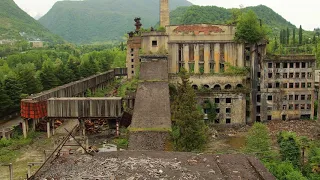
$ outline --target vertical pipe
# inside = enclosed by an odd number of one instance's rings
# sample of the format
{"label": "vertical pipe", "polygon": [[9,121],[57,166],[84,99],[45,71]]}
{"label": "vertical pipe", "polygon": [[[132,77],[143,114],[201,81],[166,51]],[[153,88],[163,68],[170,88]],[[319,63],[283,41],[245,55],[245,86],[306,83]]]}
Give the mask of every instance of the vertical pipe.
{"label": "vertical pipe", "polygon": [[9,163],[9,179],[12,180],[13,180],[13,170],[12,163]]}

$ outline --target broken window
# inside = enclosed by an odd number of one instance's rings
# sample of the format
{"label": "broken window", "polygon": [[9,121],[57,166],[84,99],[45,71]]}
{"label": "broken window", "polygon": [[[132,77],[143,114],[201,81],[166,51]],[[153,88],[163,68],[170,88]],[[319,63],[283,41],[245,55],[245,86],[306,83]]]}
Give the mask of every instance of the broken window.
{"label": "broken window", "polygon": [[268,121],[272,120],[272,116],[270,115],[268,115],[267,120],[270,120]]}
{"label": "broken window", "polygon": [[257,102],[261,102],[261,95],[257,95]]}
{"label": "broken window", "polygon": [[277,79],[280,78],[280,73],[276,73],[276,77]]}
{"label": "broken window", "polygon": [[307,73],[308,80],[309,79],[313,78],[312,77],[312,73]]}
{"label": "broken window", "polygon": [[311,104],[307,104],[307,110],[310,110],[311,108]]}
{"label": "broken window", "polygon": [[307,87],[310,88],[312,87],[312,84],[311,83],[307,83]]}
{"label": "broken window", "polygon": [[153,40],[152,42],[152,46],[157,46],[158,45],[156,40]]}
{"label": "broken window", "polygon": [[131,59],[131,62],[134,62],[134,59]]}
{"label": "broken window", "polygon": [[301,95],[301,100],[305,100],[305,95]]}
{"label": "broken window", "polygon": [[306,84],[305,83],[301,83],[301,88],[306,88]]}
{"label": "broken window", "polygon": [[295,88],[299,88],[300,87],[300,83],[295,83]]}
{"label": "broken window", "polygon": [[215,98],[215,103],[219,104],[220,103],[220,99],[219,98]]}
{"label": "broken window", "polygon": [[273,110],[272,106],[268,106],[267,109],[268,111],[272,111]]}
{"label": "broken window", "polygon": [[272,63],[268,63],[268,68],[272,68]]}
{"label": "broken window", "polygon": [[311,95],[310,94],[307,96],[307,100],[311,100]]}
{"label": "broken window", "polygon": [[217,114],[220,113],[220,108],[216,108],[216,112]]}
{"label": "broken window", "polygon": [[278,82],[276,82],[276,88],[280,88],[280,83]]}
{"label": "broken window", "polygon": [[294,77],[294,73],[289,73],[289,78],[293,78]]}
{"label": "broken window", "polygon": [[300,73],[295,73],[295,78],[300,78]]}
{"label": "broken window", "polygon": [[229,114],[231,113],[231,108],[226,108],[226,113]]}
{"label": "broken window", "polygon": [[299,95],[295,95],[295,100],[299,100]]}
{"label": "broken window", "polygon": [[219,119],[215,119],[215,124],[220,124],[220,120]]}
{"label": "broken window", "polygon": [[289,83],[289,88],[293,88],[293,83]]}
{"label": "broken window", "polygon": [[305,108],[305,104],[301,104],[300,106],[301,110],[304,110]]}
{"label": "broken window", "polygon": [[283,68],[288,68],[288,63],[283,63]]}
{"label": "broken window", "polygon": [[301,74],[301,78],[306,78],[306,73],[304,72],[302,73]]}
{"label": "broken window", "polygon": [[294,68],[294,63],[290,63],[290,68]]}
{"label": "broken window", "polygon": [[287,95],[284,95],[283,98],[283,100],[287,100]]}
{"label": "broken window", "polygon": [[272,101],[273,98],[272,95],[268,95],[267,100]]}
{"label": "broken window", "polygon": [[272,73],[268,73],[268,78],[272,78],[273,74]]}
{"label": "broken window", "polygon": [[133,68],[134,68],[134,65],[130,66]]}
{"label": "broken window", "polygon": [[295,110],[299,110],[299,104],[295,104]]}
{"label": "broken window", "polygon": [[289,95],[289,100],[293,100],[293,95]]}
{"label": "broken window", "polygon": [[261,72],[257,72],[257,77],[260,78],[261,78]]}
{"label": "broken window", "polygon": [[293,104],[289,104],[289,110],[293,110],[294,106]]}
{"label": "broken window", "polygon": [[288,84],[287,83],[283,83],[283,88],[288,88]]}
{"label": "broken window", "polygon": [[220,73],[226,72],[225,71],[225,65],[222,63],[220,63]]}
{"label": "broken window", "polygon": [[231,98],[226,98],[226,103],[231,103]]}
{"label": "broken window", "polygon": [[272,83],[268,83],[268,88],[273,88],[272,85]]}
{"label": "broken window", "polygon": [[231,123],[231,119],[229,118],[226,119],[226,124],[230,124]]}
{"label": "broken window", "polygon": [[280,68],[280,63],[276,63],[276,68]]}
{"label": "broken window", "polygon": [[283,110],[286,110],[287,109],[287,105],[283,105]]}
{"label": "broken window", "polygon": [[261,108],[262,107],[258,106],[256,108],[257,113],[260,113]]}
{"label": "broken window", "polygon": [[298,61],[296,64],[296,68],[300,68],[300,63]]}
{"label": "broken window", "polygon": [[304,62],[301,63],[301,68],[306,68],[306,63]]}
{"label": "broken window", "polygon": [[288,78],[288,74],[287,73],[283,73],[283,78]]}

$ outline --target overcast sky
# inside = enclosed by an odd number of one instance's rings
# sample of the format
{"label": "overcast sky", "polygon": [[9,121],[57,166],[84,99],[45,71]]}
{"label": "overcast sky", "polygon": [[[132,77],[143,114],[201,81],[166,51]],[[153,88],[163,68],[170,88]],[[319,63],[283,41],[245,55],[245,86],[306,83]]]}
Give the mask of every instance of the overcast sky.
{"label": "overcast sky", "polygon": [[[213,5],[226,8],[239,7],[240,5],[247,6],[253,6],[262,4],[267,6],[271,8],[282,16],[289,21],[297,26],[302,25],[304,29],[311,30],[316,27],[320,27],[320,22],[318,19],[320,16],[320,12],[319,8],[320,2],[319,0],[188,0],[192,3],[198,5]],[[52,6],[57,0],[14,0],[21,8],[34,17],[38,17],[44,15]]]}

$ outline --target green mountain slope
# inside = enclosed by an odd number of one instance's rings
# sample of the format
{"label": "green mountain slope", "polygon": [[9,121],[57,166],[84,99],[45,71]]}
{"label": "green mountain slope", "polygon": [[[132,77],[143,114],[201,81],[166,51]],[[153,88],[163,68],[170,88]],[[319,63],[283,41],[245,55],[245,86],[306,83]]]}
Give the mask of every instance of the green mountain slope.
{"label": "green mountain slope", "polygon": [[[82,1],[58,1],[46,15],[38,21],[53,32],[61,36],[70,42],[79,43],[87,43],[108,41],[121,39],[124,34],[134,29],[134,23],[133,19],[136,17],[141,17],[143,26],[146,27],[151,27],[159,21],[159,0],[86,0]],[[170,0],[170,8],[174,9],[180,6],[190,6],[192,4],[186,0]]]}
{"label": "green mountain slope", "polygon": [[1,0],[0,3],[0,40],[6,39],[13,40],[19,40],[23,39],[28,40],[38,40],[38,39],[46,41],[53,42],[62,41],[62,39],[56,35],[53,35],[49,30],[44,27],[38,22],[31,17],[17,6],[13,0]]}
{"label": "green mountain slope", "polygon": [[[170,17],[171,15],[171,24],[185,24],[206,23],[210,23],[223,24],[232,18],[232,9],[227,9],[219,7],[213,6],[193,6],[189,7],[180,7],[175,10],[171,12]],[[243,11],[253,10],[262,21],[264,23],[268,25],[272,29],[273,33],[278,34],[281,29],[286,29],[287,27],[292,28],[296,27],[281,16],[268,7],[263,5],[258,5],[260,6],[248,7],[243,9]]]}

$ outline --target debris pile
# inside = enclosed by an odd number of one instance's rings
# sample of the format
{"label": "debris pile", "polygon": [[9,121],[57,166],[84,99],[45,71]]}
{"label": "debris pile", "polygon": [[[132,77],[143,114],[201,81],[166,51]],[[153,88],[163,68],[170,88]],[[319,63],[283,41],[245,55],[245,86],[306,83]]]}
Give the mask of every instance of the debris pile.
{"label": "debris pile", "polygon": [[86,130],[88,134],[93,134],[102,133],[100,132],[105,131],[109,129],[109,125],[107,120],[99,119],[95,120],[86,120],[85,123]]}
{"label": "debris pile", "polygon": [[[44,121],[40,121],[36,126],[36,131],[45,132],[47,131],[47,121],[43,120]],[[55,120],[54,125],[54,127],[55,129],[61,126],[64,121],[65,120]],[[50,123],[51,129],[52,127]]]}

